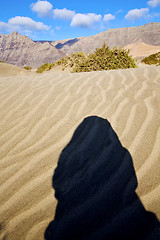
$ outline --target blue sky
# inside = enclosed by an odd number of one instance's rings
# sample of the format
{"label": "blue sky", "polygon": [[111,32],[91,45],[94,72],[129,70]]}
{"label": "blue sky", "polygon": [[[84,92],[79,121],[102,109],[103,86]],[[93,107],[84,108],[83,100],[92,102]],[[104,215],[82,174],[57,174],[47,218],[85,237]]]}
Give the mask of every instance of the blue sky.
{"label": "blue sky", "polygon": [[40,1],[28,0],[23,1],[21,0],[2,0],[0,8],[0,34],[7,33],[14,31],[18,31],[20,34],[24,34],[34,40],[57,40],[73,38],[84,36],[90,36],[106,30],[110,28],[117,28],[135,26],[140,26],[152,22],[160,22],[160,0],[138,0],[130,1],[126,0],[122,1],[118,0],[112,0],[108,1],[100,0],[96,1],[90,0],[82,0],[78,1],[72,0],[65,1],[59,0]]}

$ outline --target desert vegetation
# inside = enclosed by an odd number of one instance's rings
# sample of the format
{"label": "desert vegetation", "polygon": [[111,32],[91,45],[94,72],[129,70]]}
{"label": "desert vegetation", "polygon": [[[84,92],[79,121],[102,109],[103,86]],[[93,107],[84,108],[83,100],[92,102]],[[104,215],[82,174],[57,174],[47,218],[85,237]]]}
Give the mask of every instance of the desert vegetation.
{"label": "desert vegetation", "polygon": [[53,68],[55,64],[53,63],[46,63],[44,64],[37,69],[37,73],[41,73],[45,71],[48,71]]}
{"label": "desert vegetation", "polygon": [[153,54],[143,59],[142,62],[143,63],[150,65],[154,64],[159,65],[160,65],[160,52]]}
{"label": "desert vegetation", "polygon": [[25,66],[24,69],[27,70],[31,70],[33,68],[30,66]]}
{"label": "desert vegetation", "polygon": [[0,63],[6,63],[4,61],[0,60]]}
{"label": "desert vegetation", "polygon": [[47,71],[56,66],[61,66],[62,70],[65,70],[66,68],[70,68],[72,73],[73,72],[83,72],[98,71],[116,69],[134,68],[137,67],[136,61],[129,54],[129,50],[124,49],[115,47],[116,48],[111,49],[104,43],[102,47],[101,48],[97,48],[95,52],[88,54],[82,53],[84,52],[73,53],[69,56],[62,58],[56,62],[52,64],[47,63],[43,65],[37,69],[37,72],[40,73],[44,71]]}

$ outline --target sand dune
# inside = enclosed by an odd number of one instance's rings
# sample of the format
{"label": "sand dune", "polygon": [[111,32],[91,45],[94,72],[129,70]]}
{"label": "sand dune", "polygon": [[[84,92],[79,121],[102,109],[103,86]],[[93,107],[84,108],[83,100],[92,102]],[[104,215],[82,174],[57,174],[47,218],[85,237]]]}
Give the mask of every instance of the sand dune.
{"label": "sand dune", "polygon": [[29,75],[34,74],[29,71],[24,69],[11,64],[5,63],[0,63],[0,77],[16,76]]}
{"label": "sand dune", "polygon": [[70,140],[75,130],[85,117],[95,115],[107,119],[117,134],[122,144],[131,154],[138,182],[138,186],[136,192],[142,203],[148,211],[155,213],[160,221],[160,169],[159,165],[160,151],[160,67],[152,66],[147,66],[142,68],[122,70],[73,74],[69,73],[48,72],[39,75],[4,77],[0,77],[0,188],[0,224],[1,226],[0,239],[15,240],[19,239],[26,240],[39,240],[44,239],[44,233],[55,212],[57,201],[54,197],[54,191],[52,187],[52,182],[53,172],[56,166],[60,154],[63,149]]}
{"label": "sand dune", "polygon": [[160,52],[160,46],[155,46],[147,44],[143,42],[137,42],[130,44],[126,46],[125,45],[125,49],[129,49],[131,54],[134,58],[141,59],[142,59],[152,54],[154,54],[158,52]]}

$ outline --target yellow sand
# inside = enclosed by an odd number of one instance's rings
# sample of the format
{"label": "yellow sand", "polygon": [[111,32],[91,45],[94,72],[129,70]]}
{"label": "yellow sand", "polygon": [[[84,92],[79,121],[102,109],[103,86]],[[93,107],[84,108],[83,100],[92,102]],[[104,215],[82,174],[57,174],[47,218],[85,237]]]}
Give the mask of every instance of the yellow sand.
{"label": "yellow sand", "polygon": [[125,48],[130,50],[131,55],[135,58],[141,57],[144,58],[152,54],[156,54],[154,53],[160,52],[160,46],[149,45],[143,42],[137,42],[130,44],[125,47]]}
{"label": "yellow sand", "polygon": [[56,201],[54,197],[54,191],[52,188],[52,180],[53,172],[61,152],[70,139],[73,133],[84,117],[88,116],[95,115],[108,119],[119,137],[121,142],[131,153],[138,180],[138,185],[137,192],[143,203],[146,209],[156,213],[160,220],[160,67],[152,66],[146,66],[133,69],[74,74],[62,72],[47,72],[43,74],[36,74],[24,76],[0,77],[0,222],[2,229],[0,235],[0,239],[15,240],[39,240],[44,239],[44,232],[48,224],[53,217],[56,206]]}
{"label": "yellow sand", "polygon": [[0,77],[16,76],[29,75],[33,74],[34,73],[29,70],[26,70],[23,68],[18,67],[14,65],[6,63],[0,63]]}

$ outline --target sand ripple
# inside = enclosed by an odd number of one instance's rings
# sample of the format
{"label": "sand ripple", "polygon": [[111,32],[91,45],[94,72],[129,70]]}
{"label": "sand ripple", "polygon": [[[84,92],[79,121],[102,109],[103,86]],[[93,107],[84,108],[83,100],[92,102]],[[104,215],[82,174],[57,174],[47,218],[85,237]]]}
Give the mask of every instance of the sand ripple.
{"label": "sand ripple", "polygon": [[0,208],[1,224],[2,230],[0,234],[0,240],[4,237],[9,240],[20,239],[24,240],[43,239],[45,230],[48,224],[53,218],[53,213],[56,207],[56,202],[51,184],[54,169],[57,163],[59,155],[72,136],[74,131],[82,120],[87,116],[96,115],[108,119],[119,138],[123,146],[131,153],[138,180],[138,184],[137,193],[146,209],[157,214],[157,216],[160,220],[160,169],[159,165],[160,151],[160,67],[152,66],[126,70],[117,70],[101,72],[73,74],[67,73],[57,73],[49,72],[41,75],[5,77],[0,77],[0,181]]}

